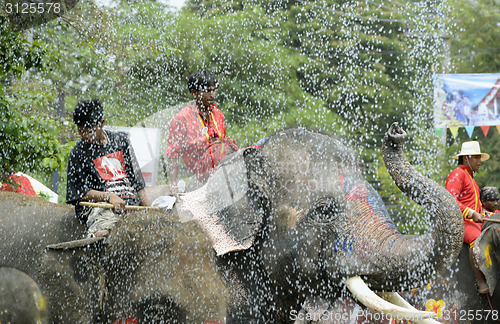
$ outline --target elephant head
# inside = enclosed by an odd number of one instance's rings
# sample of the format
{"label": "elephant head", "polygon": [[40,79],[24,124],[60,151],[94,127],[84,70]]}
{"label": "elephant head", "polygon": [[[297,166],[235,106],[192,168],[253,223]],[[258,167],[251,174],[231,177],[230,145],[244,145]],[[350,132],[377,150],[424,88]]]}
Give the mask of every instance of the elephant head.
{"label": "elephant head", "polygon": [[7,323],[41,324],[46,323],[46,308],[44,298],[37,284],[33,279],[23,272],[12,268],[0,267],[0,293],[2,297],[0,299],[0,323]]}

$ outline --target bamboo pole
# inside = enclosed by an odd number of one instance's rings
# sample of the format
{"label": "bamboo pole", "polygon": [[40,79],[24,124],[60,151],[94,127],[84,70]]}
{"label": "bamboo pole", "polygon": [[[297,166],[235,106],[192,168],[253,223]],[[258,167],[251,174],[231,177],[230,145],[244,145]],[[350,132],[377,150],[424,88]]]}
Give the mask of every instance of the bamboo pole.
{"label": "bamboo pole", "polygon": [[[115,207],[111,204],[107,203],[99,203],[83,202],[78,203],[82,206],[93,207],[97,207],[105,209],[112,209]],[[159,207],[145,206],[130,206],[126,205],[124,210],[160,210],[160,208]]]}

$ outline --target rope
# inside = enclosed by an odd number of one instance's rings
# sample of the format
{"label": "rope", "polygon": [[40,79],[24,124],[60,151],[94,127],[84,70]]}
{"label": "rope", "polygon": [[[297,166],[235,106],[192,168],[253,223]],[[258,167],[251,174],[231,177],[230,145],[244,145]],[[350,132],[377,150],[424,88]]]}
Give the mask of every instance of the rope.
{"label": "rope", "polygon": [[[486,295],[490,309],[493,313],[495,311],[492,306],[490,297],[489,293],[487,294]],[[497,318],[497,321],[500,322],[500,318]]]}

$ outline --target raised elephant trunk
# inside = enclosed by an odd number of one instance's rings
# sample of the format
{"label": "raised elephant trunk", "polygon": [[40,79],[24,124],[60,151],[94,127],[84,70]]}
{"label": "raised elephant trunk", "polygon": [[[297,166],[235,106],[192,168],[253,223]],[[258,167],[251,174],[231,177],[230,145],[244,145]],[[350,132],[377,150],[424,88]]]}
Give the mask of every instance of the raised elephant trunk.
{"label": "raised elephant trunk", "polygon": [[386,133],[383,144],[383,156],[386,167],[399,189],[425,209],[430,216],[431,225],[427,233],[421,236],[402,236],[396,240],[391,251],[391,255],[386,256],[389,263],[388,269],[395,268],[403,268],[410,278],[401,278],[401,269],[395,272],[395,278],[391,280],[391,285],[398,287],[398,277],[401,288],[413,288],[408,283],[415,285],[429,283],[435,275],[435,271],[440,271],[450,266],[457,257],[462,245],[464,227],[461,212],[454,198],[441,186],[434,181],[425,177],[414,168],[407,160],[402,150],[402,144],[406,138],[406,134],[395,122]]}

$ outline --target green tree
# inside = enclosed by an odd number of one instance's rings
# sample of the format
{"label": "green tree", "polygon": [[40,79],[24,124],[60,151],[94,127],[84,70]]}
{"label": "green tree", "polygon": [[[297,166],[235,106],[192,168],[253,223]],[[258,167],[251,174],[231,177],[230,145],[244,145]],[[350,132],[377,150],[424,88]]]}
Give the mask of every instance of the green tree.
{"label": "green tree", "polygon": [[166,12],[165,5],[154,2],[138,3],[123,1],[113,8],[97,6],[91,2],[82,3],[62,19],[55,20],[35,30],[35,37],[51,45],[53,51],[46,57],[49,68],[39,73],[41,77],[54,83],[59,90],[65,93],[67,98],[66,107],[70,113],[79,99],[96,97],[104,101],[106,108],[106,119],[110,124],[128,126],[153,113],[163,106],[176,102],[172,97],[179,100],[179,95],[156,81],[155,74],[161,74],[161,61],[166,60],[174,49],[167,44],[163,35],[165,29],[171,22],[173,14]]}
{"label": "green tree", "polygon": [[22,82],[21,77],[33,68],[42,68],[42,59],[45,54],[45,47],[40,41],[29,41],[22,32],[16,32],[9,25],[4,17],[0,14],[0,140],[2,169],[0,173],[0,181],[4,182],[11,173],[21,171],[28,173],[42,173],[49,174],[54,170],[60,170],[64,167],[69,146],[59,141],[59,124],[47,111],[48,107],[52,107],[53,93],[50,89],[42,89],[33,84]]}
{"label": "green tree", "polygon": [[[274,16],[266,15],[266,9],[258,5],[248,4],[244,9],[225,14],[215,10],[205,16],[188,10],[183,11],[176,24],[172,25],[172,31],[168,36],[179,51],[173,55],[167,69],[175,80],[187,91],[185,80],[190,73],[204,69],[211,70],[218,75],[221,85],[219,91],[218,99],[225,114],[230,134],[238,139],[241,144],[246,145],[251,144],[264,136],[275,132],[288,126],[309,126],[313,128],[321,128],[334,129],[336,115],[325,110],[323,102],[303,90],[297,82],[293,67],[299,58],[295,50],[282,46],[280,38],[276,34],[280,27]],[[318,123],[322,111],[324,126]]]}
{"label": "green tree", "polygon": [[449,0],[450,6],[453,10],[452,30],[453,36],[450,40],[450,54],[453,65],[453,71],[456,73],[490,73],[500,71],[500,45],[499,41],[500,37],[500,0],[465,1]]}
{"label": "green tree", "polygon": [[[500,2],[496,0],[474,1],[466,1],[448,0],[452,9],[453,7],[451,25],[450,54],[452,65],[450,73],[495,73],[500,71],[500,25]],[[447,146],[447,157],[454,155],[460,150],[460,146],[464,141],[475,140],[480,142],[482,151],[489,153],[492,158],[485,162],[476,176],[479,185],[500,187],[500,149],[497,144],[500,139],[498,131],[492,126],[485,138],[481,128],[476,128],[470,139],[464,130],[460,130],[456,139],[449,136]],[[457,164],[451,164],[448,171]]]}

